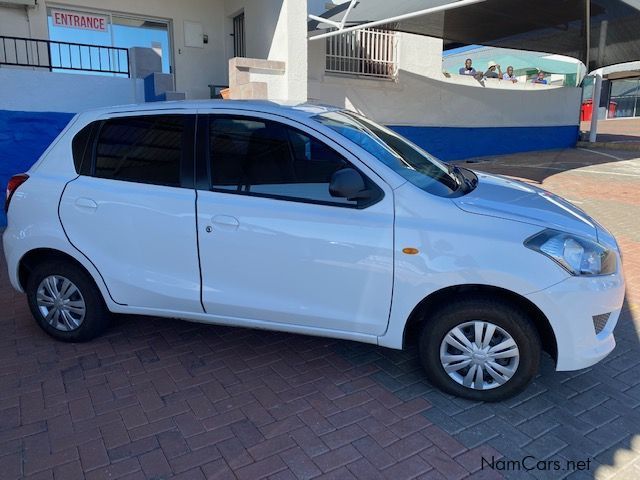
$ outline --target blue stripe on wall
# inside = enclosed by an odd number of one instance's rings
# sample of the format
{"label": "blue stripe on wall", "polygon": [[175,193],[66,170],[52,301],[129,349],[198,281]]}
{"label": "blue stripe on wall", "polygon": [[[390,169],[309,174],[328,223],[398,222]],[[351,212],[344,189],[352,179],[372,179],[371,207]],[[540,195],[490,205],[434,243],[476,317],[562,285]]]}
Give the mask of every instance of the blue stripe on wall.
{"label": "blue stripe on wall", "polygon": [[391,126],[390,128],[437,157],[445,161],[458,160],[481,156],[496,155],[539,150],[575,147],[580,130],[577,126],[531,127],[431,127],[409,126]]}
{"label": "blue stripe on wall", "polygon": [[[24,112],[0,110],[0,187],[4,193],[9,179],[15,174],[24,172],[30,168],[67,124],[74,115],[69,113],[43,112]],[[0,208],[0,226],[6,225],[6,219],[4,208]]]}
{"label": "blue stripe on wall", "polygon": [[[537,150],[574,147],[578,137],[578,126],[546,127],[477,127],[473,128],[445,127],[393,126],[391,128],[434,155],[444,160],[456,160],[480,156],[504,154]],[[74,115],[70,113],[36,112],[21,112],[0,110],[0,186],[3,192],[9,179],[15,174],[28,170]],[[0,210],[0,226],[7,225],[4,210]]]}

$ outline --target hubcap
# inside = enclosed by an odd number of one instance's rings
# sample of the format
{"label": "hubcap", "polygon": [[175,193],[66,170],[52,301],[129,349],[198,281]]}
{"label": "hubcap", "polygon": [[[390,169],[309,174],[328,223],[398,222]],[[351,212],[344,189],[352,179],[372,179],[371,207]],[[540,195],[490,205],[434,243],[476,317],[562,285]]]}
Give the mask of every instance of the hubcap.
{"label": "hubcap", "polygon": [[37,290],[37,306],[44,319],[53,327],[61,331],[71,331],[79,328],[85,318],[86,310],[86,305],[83,297],[79,289],[68,279],[59,275],[51,275],[42,280]]}
{"label": "hubcap", "polygon": [[470,321],[457,326],[452,329],[445,335],[440,348],[440,361],[446,373],[457,383],[469,388],[479,390],[492,389],[504,384],[512,378],[516,371],[519,363],[519,348],[510,334],[500,327],[490,322],[478,321]]}

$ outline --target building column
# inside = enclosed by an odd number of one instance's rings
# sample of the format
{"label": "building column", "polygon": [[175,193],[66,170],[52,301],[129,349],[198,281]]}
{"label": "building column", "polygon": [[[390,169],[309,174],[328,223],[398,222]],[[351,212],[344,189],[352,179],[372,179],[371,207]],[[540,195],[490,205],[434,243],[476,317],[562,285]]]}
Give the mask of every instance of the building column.
{"label": "building column", "polygon": [[282,0],[282,6],[267,59],[269,60],[284,61],[286,65],[284,75],[286,100],[301,102],[307,101],[308,66],[307,49],[307,0]]}
{"label": "building column", "polygon": [[599,112],[602,87],[602,76],[596,73],[595,78],[592,101],[592,112],[589,136],[589,142],[594,143],[597,139],[597,129],[599,117]]}

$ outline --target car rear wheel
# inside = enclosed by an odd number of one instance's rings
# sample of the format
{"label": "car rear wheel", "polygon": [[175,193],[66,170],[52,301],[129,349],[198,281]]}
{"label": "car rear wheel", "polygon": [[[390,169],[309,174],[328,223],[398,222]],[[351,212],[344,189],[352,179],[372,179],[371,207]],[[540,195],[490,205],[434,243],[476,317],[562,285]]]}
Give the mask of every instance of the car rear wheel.
{"label": "car rear wheel", "polygon": [[487,300],[477,297],[452,303],[434,312],[426,321],[420,337],[420,358],[431,382],[444,391],[454,395],[478,401],[498,401],[512,396],[524,390],[538,371],[541,349],[538,332],[526,314],[507,302]]}
{"label": "car rear wheel", "polygon": [[41,264],[36,267],[27,280],[26,292],[30,309],[37,322],[46,333],[59,340],[71,342],[80,342],[89,340],[99,335],[108,327],[110,315],[105,305],[100,292],[91,277],[81,267],[61,261],[53,261]]}

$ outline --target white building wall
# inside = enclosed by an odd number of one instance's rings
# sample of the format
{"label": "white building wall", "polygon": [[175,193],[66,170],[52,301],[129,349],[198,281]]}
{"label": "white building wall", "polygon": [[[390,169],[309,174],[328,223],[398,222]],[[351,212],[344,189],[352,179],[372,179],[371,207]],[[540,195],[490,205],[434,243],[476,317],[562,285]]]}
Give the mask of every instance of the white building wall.
{"label": "white building wall", "polygon": [[64,73],[54,73],[43,70],[38,70],[7,68],[1,68],[0,73],[0,110],[76,113],[87,109],[107,106],[129,104],[138,102],[144,97],[143,88],[143,81],[125,78],[116,78],[108,76],[83,75]]}
{"label": "white building wall", "polygon": [[[47,6],[67,7],[78,10],[131,14],[137,16],[170,20],[173,33],[173,57],[172,62],[176,76],[176,90],[185,92],[188,98],[209,98],[208,84],[226,85],[228,81],[228,73],[226,45],[227,40],[225,27],[224,0],[186,0],[182,1],[164,0],[66,0],[51,2],[40,0],[35,8],[26,8],[27,16],[24,8],[14,8],[0,7],[0,31],[4,35],[29,37],[40,39],[48,39]],[[184,28],[184,21],[202,22],[204,32],[209,38],[209,42],[201,47],[185,47]],[[20,19],[28,16],[28,23]]]}
{"label": "white building wall", "polygon": [[543,85],[521,84],[489,80],[482,84],[471,78],[454,75],[447,78],[442,72],[442,40],[408,34],[399,34],[398,64],[400,69],[395,80],[369,78],[325,73],[325,44],[323,40],[309,42],[309,98],[317,102],[344,107],[360,112],[384,124],[391,125],[469,127],[542,126],[577,125],[581,90],[577,88],[557,88]]}
{"label": "white building wall", "polygon": [[30,35],[30,30],[27,12],[25,7],[5,6],[0,5],[0,35],[22,37],[28,38]]}
{"label": "white building wall", "polygon": [[398,33],[399,41],[398,62],[401,70],[419,75],[436,77],[442,73],[442,57],[443,43],[442,39],[405,33]]}
{"label": "white building wall", "polygon": [[[233,33],[232,24],[232,18],[241,12],[245,12],[245,28],[246,56],[249,58],[267,59],[270,52],[273,41],[273,37],[278,25],[279,20],[283,9],[284,0],[225,0],[224,4],[225,10],[225,14],[228,19],[227,26],[228,34]],[[231,38],[230,42],[229,57],[233,57],[233,41]]]}
{"label": "white building wall", "polygon": [[[244,11],[245,17],[246,57],[251,58],[281,61],[286,62],[284,75],[252,73],[251,80],[267,82],[269,99],[276,99],[296,101],[306,101],[307,97],[307,0],[225,0],[225,14],[228,18],[227,25],[228,33],[232,33],[232,17]],[[231,40],[230,45],[229,56],[233,56],[233,44]]]}
{"label": "white building wall", "polygon": [[[420,75],[436,76],[442,74],[442,40],[434,38],[404,33],[397,33],[398,39],[398,60],[399,68],[405,71]],[[326,43],[323,39],[314,41],[308,40],[308,63],[309,81],[316,83],[316,89],[325,84],[329,87],[338,79],[345,78],[343,75],[331,73],[325,74],[325,61]],[[362,78],[363,84],[371,86],[376,85],[382,89],[389,85],[389,80]]]}
{"label": "white building wall", "polygon": [[[47,6],[66,7],[82,11],[113,12],[171,21],[173,56],[172,60],[176,81],[176,90],[185,92],[188,98],[209,98],[209,84],[228,85],[228,59],[233,56],[233,39],[230,35],[233,31],[232,17],[244,10],[245,16],[246,56],[252,58],[284,61],[288,64],[283,79],[273,82],[273,98],[306,100],[307,69],[306,26],[307,0],[76,0],[63,0],[55,3],[41,0],[35,8],[14,7],[0,7],[0,31],[3,35],[48,39]],[[203,24],[203,32],[210,40],[202,48],[185,46],[184,29],[185,20]]]}

